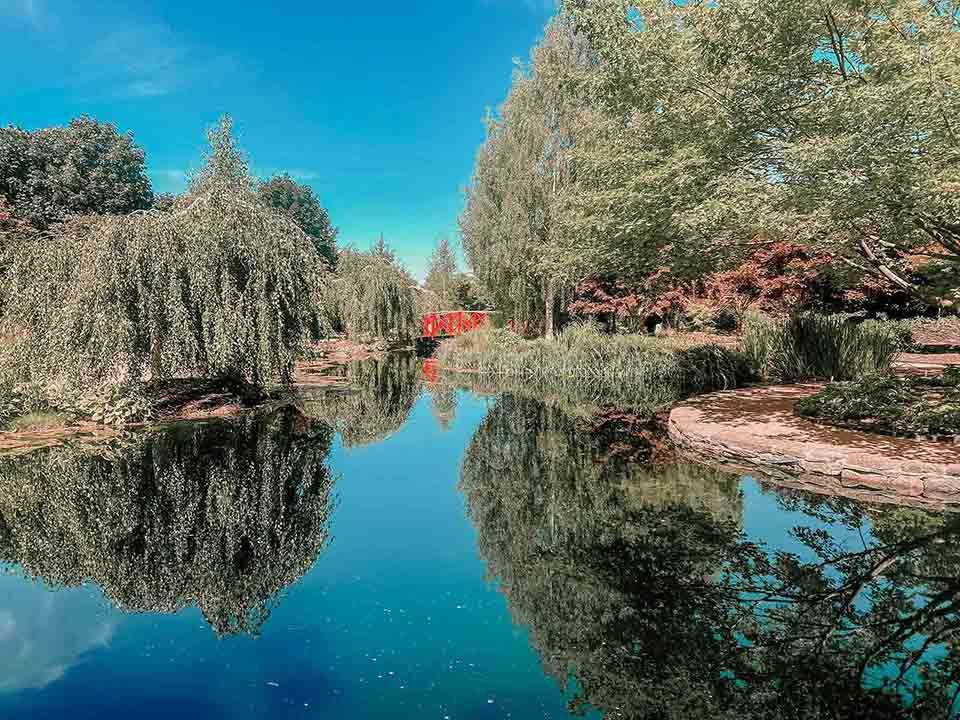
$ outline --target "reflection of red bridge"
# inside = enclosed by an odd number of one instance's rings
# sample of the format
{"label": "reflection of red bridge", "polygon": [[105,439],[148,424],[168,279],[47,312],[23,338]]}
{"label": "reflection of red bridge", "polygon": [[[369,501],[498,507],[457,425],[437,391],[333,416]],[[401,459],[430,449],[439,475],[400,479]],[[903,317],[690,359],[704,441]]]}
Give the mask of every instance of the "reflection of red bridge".
{"label": "reflection of red bridge", "polygon": [[437,312],[426,313],[422,317],[422,328],[421,337],[438,339],[458,336],[470,331],[493,323],[500,314],[483,311],[459,311]]}

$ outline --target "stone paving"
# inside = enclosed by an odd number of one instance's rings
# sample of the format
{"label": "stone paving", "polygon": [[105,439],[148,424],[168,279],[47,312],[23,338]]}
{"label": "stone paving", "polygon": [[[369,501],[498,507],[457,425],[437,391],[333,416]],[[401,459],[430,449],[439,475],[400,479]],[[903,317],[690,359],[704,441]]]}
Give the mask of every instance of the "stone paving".
{"label": "stone paving", "polygon": [[[759,387],[699,396],[672,409],[669,422],[670,435],[680,452],[688,457],[742,471],[759,473],[758,479],[765,477],[781,483],[821,493],[837,494],[878,502],[890,502],[940,509],[953,506],[960,510],[960,443],[905,439],[831,427],[794,415],[793,403],[817,391],[823,385],[803,385]],[[900,370],[913,372],[942,369],[943,365],[960,363],[960,355],[948,356],[923,356],[922,364],[911,357],[900,357]]]}

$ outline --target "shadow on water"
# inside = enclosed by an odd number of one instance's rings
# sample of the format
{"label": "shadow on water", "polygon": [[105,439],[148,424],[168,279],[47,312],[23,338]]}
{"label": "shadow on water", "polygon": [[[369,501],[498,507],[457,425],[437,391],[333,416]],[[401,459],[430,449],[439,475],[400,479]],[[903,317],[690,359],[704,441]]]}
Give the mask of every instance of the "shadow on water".
{"label": "shadow on water", "polygon": [[252,415],[229,421],[174,426],[134,437],[120,444],[51,448],[23,456],[0,458],[0,560],[18,564],[22,572],[57,587],[96,583],[113,603],[125,611],[170,613],[196,605],[217,635],[258,634],[280,592],[301,577],[314,563],[327,544],[333,482],[326,460],[333,440],[330,429],[289,409],[270,415]]}
{"label": "shadow on water", "polygon": [[883,510],[843,500],[828,500],[797,493],[777,497],[778,513],[799,513],[804,522],[791,533],[804,551],[789,553],[744,531],[744,498],[739,478],[692,466],[653,462],[627,464],[579,418],[537,401],[508,395],[498,398],[466,449],[460,482],[489,577],[506,598],[515,623],[525,627],[545,671],[573,693],[572,712],[600,711],[608,718],[944,718],[955,714],[959,672],[960,520],[903,509]]}

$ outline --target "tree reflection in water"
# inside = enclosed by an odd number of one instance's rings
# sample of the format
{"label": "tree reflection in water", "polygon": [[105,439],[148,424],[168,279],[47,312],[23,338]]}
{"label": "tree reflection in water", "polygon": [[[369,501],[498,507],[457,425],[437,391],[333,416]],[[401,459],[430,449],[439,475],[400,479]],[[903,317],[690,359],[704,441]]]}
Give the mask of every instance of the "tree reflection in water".
{"label": "tree reflection in water", "polygon": [[395,354],[349,363],[344,370],[345,378],[351,387],[348,393],[322,392],[315,396],[305,396],[300,403],[305,413],[328,424],[338,432],[345,448],[364,446],[382,441],[399,430],[405,423],[422,389],[422,376],[418,359],[413,353]]}
{"label": "tree reflection in water", "polygon": [[[960,552],[958,519],[904,510],[884,510],[796,495],[783,498],[783,505],[806,514],[810,522],[793,532],[804,548],[803,557],[770,549],[742,531],[742,498],[737,478],[687,466],[645,467],[626,463],[583,434],[584,423],[535,401],[505,396],[496,402],[470,443],[463,462],[461,482],[489,576],[506,596],[515,622],[526,626],[545,670],[565,687],[572,682],[574,712],[599,709],[609,718],[838,718],[950,717],[955,711],[960,657],[957,647]],[[831,539],[840,535],[857,537],[856,547]],[[824,523],[846,532],[830,533]]]}
{"label": "tree reflection in water", "polygon": [[333,482],[326,463],[333,433],[325,426],[308,421],[296,411],[286,410],[269,416],[255,415],[229,421],[178,426],[140,436],[119,448],[50,448],[26,456],[0,458],[0,559],[20,564],[23,571],[54,586],[73,586],[94,581],[119,608],[135,612],[173,612],[195,604],[218,635],[259,632],[279,592],[306,573],[327,544]]}

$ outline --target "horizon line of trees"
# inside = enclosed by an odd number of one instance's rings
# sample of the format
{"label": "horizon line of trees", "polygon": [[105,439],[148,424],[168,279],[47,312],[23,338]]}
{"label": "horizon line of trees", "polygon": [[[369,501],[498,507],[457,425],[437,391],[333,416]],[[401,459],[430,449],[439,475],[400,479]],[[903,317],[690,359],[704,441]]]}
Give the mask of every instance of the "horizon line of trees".
{"label": "horizon line of trees", "polygon": [[538,325],[549,336],[583,280],[605,278],[637,290],[648,299],[698,282],[711,273],[735,270],[768,248],[790,243],[828,262],[837,294],[866,285],[934,312],[956,313],[960,296],[960,129],[960,3],[904,0],[889,3],[800,0],[785,7],[753,0],[722,2],[672,0],[565,0],[527,61],[518,65],[509,94],[496,113],[487,114],[487,138],[479,150],[460,225],[465,255],[484,291],[510,317]]}
{"label": "horizon line of trees", "polygon": [[256,179],[235,140],[231,117],[225,116],[208,131],[209,148],[202,166],[181,195],[155,195],[146,174],[144,151],[114,125],[83,116],[64,127],[27,132],[15,127],[0,128],[0,335],[0,387],[13,401],[31,404],[40,396],[51,408],[80,406],[83,393],[104,383],[126,385],[185,376],[241,379],[264,390],[275,382],[290,383],[295,362],[308,343],[340,330],[353,337],[409,337],[416,325],[417,294],[412,279],[382,240],[367,252],[337,247],[337,231],[312,189],[283,173],[267,180]]}

